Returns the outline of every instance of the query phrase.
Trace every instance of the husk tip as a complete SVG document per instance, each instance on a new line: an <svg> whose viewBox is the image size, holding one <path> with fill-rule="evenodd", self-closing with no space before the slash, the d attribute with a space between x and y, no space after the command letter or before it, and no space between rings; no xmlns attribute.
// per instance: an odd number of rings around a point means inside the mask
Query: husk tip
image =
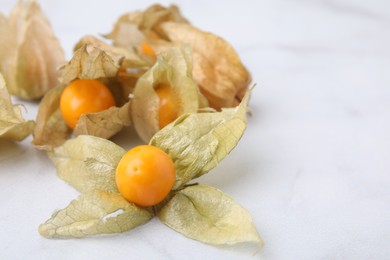
<svg viewBox="0 0 390 260"><path fill-rule="evenodd" d="M40 235L46 238L52 238L54 234L54 230L48 228L46 223L41 224L38 228L38 231Z"/></svg>

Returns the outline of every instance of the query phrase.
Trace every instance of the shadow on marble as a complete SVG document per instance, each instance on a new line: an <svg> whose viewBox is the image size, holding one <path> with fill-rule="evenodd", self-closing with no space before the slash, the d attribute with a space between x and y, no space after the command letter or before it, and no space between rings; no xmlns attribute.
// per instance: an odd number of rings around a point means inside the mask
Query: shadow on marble
<svg viewBox="0 0 390 260"><path fill-rule="evenodd" d="M255 179L253 177L254 172L253 171L254 167L257 167L255 171L262 172L261 165L253 166L254 162L254 158L243 159L242 156L239 160L239 164L236 159L230 159L222 162L209 172L199 178L192 181L198 183L202 185L207 185L215 187L225 191L232 189L235 189L240 182L244 182Z"/></svg>
<svg viewBox="0 0 390 260"><path fill-rule="evenodd" d="M240 244L232 245L217 245L219 246L209 245L211 246L219 248L225 251L230 251L233 253L240 252L242 255L249 256L247 257L251 256L255 259L257 259L262 256L262 249L258 244L252 243L238 243Z"/></svg>
<svg viewBox="0 0 390 260"><path fill-rule="evenodd" d="M128 150L136 146L145 144L138 136L133 127L125 127L125 128L109 140L120 146L126 150Z"/></svg>

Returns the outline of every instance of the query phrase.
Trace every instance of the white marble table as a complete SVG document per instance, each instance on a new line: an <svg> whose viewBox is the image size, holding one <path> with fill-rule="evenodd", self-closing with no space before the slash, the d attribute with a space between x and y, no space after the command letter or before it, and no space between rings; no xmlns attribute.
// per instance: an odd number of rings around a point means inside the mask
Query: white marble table
<svg viewBox="0 0 390 260"><path fill-rule="evenodd" d="M156 218L146 225L124 234L72 240L49 240L41 237L37 231L38 225L47 219L54 209L63 208L79 193L56 177L54 167L44 153L36 151L30 144L31 138L21 143L0 142L0 259L259 259L390 259L390 0L339 0L211 1L177 1L183 12L195 25L221 35L234 45L258 84L250 101L255 115L250 118L247 131L239 145L223 163L210 174L199 179L201 183L217 187L233 197L250 211L265 242L264 249L254 256L254 246L214 247L188 239L164 226ZM127 10L145 8L153 1L59 1L41 0L42 7L46 12L69 57L74 43L83 35L109 32L116 18ZM27 107L26 118L36 118L37 104L15 100ZM7 13L15 1L1 0L0 10ZM122 134L114 140L126 147L134 145Z"/></svg>

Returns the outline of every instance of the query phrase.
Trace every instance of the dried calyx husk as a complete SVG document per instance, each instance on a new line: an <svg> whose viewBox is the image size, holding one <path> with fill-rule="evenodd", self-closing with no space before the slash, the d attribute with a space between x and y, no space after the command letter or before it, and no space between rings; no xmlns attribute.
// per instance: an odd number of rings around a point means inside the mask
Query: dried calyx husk
<svg viewBox="0 0 390 260"><path fill-rule="evenodd" d="M150 144L158 147L170 155L175 164L176 170L176 184L165 200L152 208L148 207L141 207L125 200L118 192L115 181L115 170L125 150L110 141L96 137L82 135L66 142L61 146L48 153L56 167L58 176L81 192L82 194L65 208L54 213L51 218L39 226L39 233L48 238L63 238L82 237L92 235L125 232L145 223L155 215L166 225L189 238L216 245L246 242L253 242L260 246L264 245L249 213L231 198L216 188L187 183L212 170L235 147L242 136L246 127L246 113L249 96L249 91L238 107L224 109L220 112L208 113L193 113L183 115L169 125L158 132L153 137Z"/></svg>
<svg viewBox="0 0 390 260"><path fill-rule="evenodd" d="M177 117L186 113L195 113L202 108L208 107L208 102L199 91L198 85L194 81L191 76L192 68L192 54L190 48L172 48L160 53L157 61L151 69L146 72L143 76L139 78L132 94L131 107L131 112L133 124L139 136L147 143L151 138L161 127L159 114L166 111L160 111L160 98L156 92L158 88L165 85L170 89L173 101L177 107Z"/></svg>
<svg viewBox="0 0 390 260"><path fill-rule="evenodd" d="M159 41L159 28L162 23L170 21L178 23L189 23L181 14L178 7L174 5L168 7L164 7L155 3L144 11L136 11L127 13L119 17L118 21L115 23L113 31L105 36L106 38L111 39L116 47L117 46L133 50L139 53L142 52L141 48L142 42L151 43Z"/></svg>
<svg viewBox="0 0 390 260"><path fill-rule="evenodd" d="M38 113L36 119L36 124L34 128L33 135L33 139L32 144L38 149L45 150L49 150L62 144L70 137L71 133L71 129L67 125L61 114L59 107L61 94L65 86L61 85L52 89L47 93L45 95L41 101L38 109Z"/></svg>
<svg viewBox="0 0 390 260"><path fill-rule="evenodd" d="M31 134L35 123L31 120L25 121L22 116L20 108L18 105L13 105L9 94L3 77L0 72L0 133L0 139L7 139L11 140L20 141L24 139Z"/></svg>
<svg viewBox="0 0 390 260"><path fill-rule="evenodd" d="M64 53L57 38L56 38L50 25L47 19L40 8L37 2L33 0L27 1L19 1L14 8L8 18L0 14L0 71L4 76L10 94L29 100L40 98L50 89L58 85L58 66L62 64L65 60Z"/></svg>
<svg viewBox="0 0 390 260"><path fill-rule="evenodd" d="M154 52L158 53L173 46L188 45L192 48L193 54L193 78L199 86L201 91L208 100L211 107L219 110L223 107L233 107L238 105L243 97L251 81L251 75L242 63L238 55L230 44L220 37L212 33L201 30L190 24L180 13L179 9L175 6L163 7L159 5L154 5L141 12L131 12L120 17L116 23L112 32L106 36L113 41L114 45L128 48L132 48L142 53L142 44L147 43Z"/></svg>
<svg viewBox="0 0 390 260"><path fill-rule="evenodd" d="M172 22L165 22L160 27L164 36L171 42L175 44L188 44L193 49L193 78L199 84L201 91L209 101L210 106L218 110L224 107L233 107L238 105L242 99L251 81L251 77L248 71L242 63L238 55L230 44L220 37L209 32L205 32L189 24L176 23Z"/></svg>
<svg viewBox="0 0 390 260"><path fill-rule="evenodd" d="M117 76L125 56L119 52L115 53L105 48L104 42L98 45L96 41L85 44L76 49L72 59L66 64L61 67L61 80L62 84L51 90L45 95L40 104L37 117L33 143L38 149L49 150L62 144L70 137L72 133L77 136L83 134L93 135L104 138L109 138L119 132L122 128L131 124L129 108L130 108L129 99L123 95L121 84L117 81ZM62 92L65 86L75 79L97 79L104 83L110 90L115 98L117 106L100 112L86 114L82 115L73 131L67 126L61 114L59 106Z"/></svg>
<svg viewBox="0 0 390 260"><path fill-rule="evenodd" d="M106 60L111 60L111 64L109 66L117 68L111 74L111 81L116 80L119 84L119 90L118 88L118 84L115 84L115 88L110 89L115 92L117 100L119 98L121 103L127 102L130 92L131 94L139 77L143 75L153 64L148 60L144 59L131 49L109 45L103 41L93 36L83 36L75 46L74 51L79 53L81 49L86 48L90 49L94 47L95 51L105 52ZM62 82L69 82L76 77L62 76ZM103 76L107 78L108 74ZM69 70L69 68L64 68L64 69ZM66 74L64 70L64 74Z"/></svg>

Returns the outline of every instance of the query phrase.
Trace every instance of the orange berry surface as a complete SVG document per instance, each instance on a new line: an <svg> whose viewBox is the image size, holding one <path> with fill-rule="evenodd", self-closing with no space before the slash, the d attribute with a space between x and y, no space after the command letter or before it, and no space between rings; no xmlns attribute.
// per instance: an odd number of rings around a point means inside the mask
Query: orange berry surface
<svg viewBox="0 0 390 260"><path fill-rule="evenodd" d="M115 100L111 92L104 84L97 80L74 80L67 86L66 86L61 95L60 102L60 110L63 117L68 126L73 129L76 125L81 115L83 114L99 112L107 109L115 105Z"/></svg>
<svg viewBox="0 0 390 260"><path fill-rule="evenodd" d="M162 84L157 86L155 90L157 95L158 95L160 101L159 108L159 125L160 129L161 129L167 125L175 120L179 115L179 101L177 97L173 92L171 86L167 84Z"/></svg>
<svg viewBox="0 0 390 260"><path fill-rule="evenodd" d="M150 56L154 58L156 58L156 54L152 47L147 43L146 42L142 42L140 48L141 46L141 51L142 53Z"/></svg>
<svg viewBox="0 0 390 260"><path fill-rule="evenodd" d="M133 148L124 154L117 167L115 176L117 187L122 196L127 200L141 206L150 206L158 204L160 202L168 195L174 184L176 179L176 173L173 161L165 152L158 148L150 145L142 145Z"/></svg>

